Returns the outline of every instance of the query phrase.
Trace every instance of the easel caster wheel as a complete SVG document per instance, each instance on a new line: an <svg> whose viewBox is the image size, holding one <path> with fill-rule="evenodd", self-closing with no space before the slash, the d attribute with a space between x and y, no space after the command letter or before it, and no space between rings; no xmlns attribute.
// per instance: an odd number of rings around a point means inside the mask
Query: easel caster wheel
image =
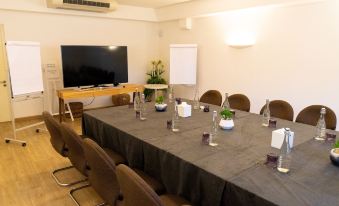
<svg viewBox="0 0 339 206"><path fill-rule="evenodd" d="M41 131L38 129L36 129L36 133L39 133Z"/></svg>
<svg viewBox="0 0 339 206"><path fill-rule="evenodd" d="M25 147L26 145L26 143L22 143L22 147Z"/></svg>
<svg viewBox="0 0 339 206"><path fill-rule="evenodd" d="M11 141L9 140L5 140L5 143L9 143Z"/></svg>

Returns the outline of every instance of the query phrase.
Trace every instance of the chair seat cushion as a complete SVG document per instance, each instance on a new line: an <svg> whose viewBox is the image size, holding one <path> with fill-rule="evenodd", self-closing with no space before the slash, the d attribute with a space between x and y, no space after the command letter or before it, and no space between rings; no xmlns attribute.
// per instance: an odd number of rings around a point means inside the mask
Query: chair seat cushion
<svg viewBox="0 0 339 206"><path fill-rule="evenodd" d="M179 196L167 194L165 195L161 195L160 198L164 206L176 206L191 205L188 201L183 198L182 198Z"/></svg>
<svg viewBox="0 0 339 206"><path fill-rule="evenodd" d="M165 189L163 185L159 182L141 170L137 169L133 169L151 188L159 195L165 192Z"/></svg>
<svg viewBox="0 0 339 206"><path fill-rule="evenodd" d="M115 163L115 165L124 164L126 163L126 160L119 154L110 149L106 148L103 148L103 149L106 153Z"/></svg>

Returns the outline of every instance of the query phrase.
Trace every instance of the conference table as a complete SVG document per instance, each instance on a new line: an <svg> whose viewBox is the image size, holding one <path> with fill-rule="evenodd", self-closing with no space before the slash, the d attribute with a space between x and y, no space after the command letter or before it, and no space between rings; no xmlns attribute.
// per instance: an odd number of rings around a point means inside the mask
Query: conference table
<svg viewBox="0 0 339 206"><path fill-rule="evenodd" d="M204 112L200 110L192 110L192 116L180 119L180 132L173 132L166 127L167 120L171 120L174 105L169 105L167 112L155 112L153 103L147 103L147 120L143 121L136 119L135 111L128 106L114 107L88 111L84 113L82 122L84 134L91 137L101 146L113 149L125 157L130 167L142 169L147 173L163 183L168 193L177 194L183 196L195 205L211 206L228 205L339 205L339 168L332 165L329 159L329 151L334 143L324 141L320 142L313 140L315 132L315 127L303 124L277 119L277 128L289 127L295 134L292 156L291 171L287 174L280 173L275 169L265 164L267 153L279 153L279 150L270 147L272 131L276 129L261 126L261 115L236 110L234 119L235 127L231 130L227 131L219 129L215 141L218 145L214 147L202 143L202 134L211 130L212 110L220 111L220 107L210 105L210 112Z"/></svg>

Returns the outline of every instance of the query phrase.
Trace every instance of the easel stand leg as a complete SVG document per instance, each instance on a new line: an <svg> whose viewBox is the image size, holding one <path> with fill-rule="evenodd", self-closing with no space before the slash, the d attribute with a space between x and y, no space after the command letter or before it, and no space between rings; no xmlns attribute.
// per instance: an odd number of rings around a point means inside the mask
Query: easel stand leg
<svg viewBox="0 0 339 206"><path fill-rule="evenodd" d="M13 105L14 101L12 98L11 103L11 118L13 133L13 138L4 138L6 143L14 142L17 143L21 144L24 148L27 144L27 142L23 140L18 139L16 133L16 132L28 129L34 127L44 124L44 122L40 122L26 126L20 128L16 128L14 113L14 110ZM40 131L40 129L36 129L36 132L39 133Z"/></svg>
<svg viewBox="0 0 339 206"><path fill-rule="evenodd" d="M15 142L20 144L24 147L25 147L27 143L26 142L26 141L21 140L17 139L16 130L15 119L13 113L13 108L12 108L11 115L12 128L13 134L13 138L5 138L5 142L7 143L11 142ZM12 107L13 107L14 106L10 106ZM10 104L12 105L12 103Z"/></svg>

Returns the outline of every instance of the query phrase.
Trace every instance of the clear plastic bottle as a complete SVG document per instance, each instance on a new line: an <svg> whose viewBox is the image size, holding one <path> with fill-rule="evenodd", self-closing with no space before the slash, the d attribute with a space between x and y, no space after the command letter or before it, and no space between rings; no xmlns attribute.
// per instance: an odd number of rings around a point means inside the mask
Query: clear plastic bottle
<svg viewBox="0 0 339 206"><path fill-rule="evenodd" d="M217 116L217 111L213 111L212 122L211 129L211 133L209 133L213 136L216 136L217 134L218 129Z"/></svg>
<svg viewBox="0 0 339 206"><path fill-rule="evenodd" d="M228 98L228 93L225 93L225 99L222 105L222 108L223 110L226 109L230 110L230 106Z"/></svg>
<svg viewBox="0 0 339 206"><path fill-rule="evenodd" d="M269 99L266 99L266 104L263 112L262 119L262 125L267 127L269 125L270 115L270 111L269 106L270 102Z"/></svg>
<svg viewBox="0 0 339 206"><path fill-rule="evenodd" d="M196 89L194 98L193 103L193 109L198 110L196 109L200 109L199 94L199 93L198 89Z"/></svg>
<svg viewBox="0 0 339 206"><path fill-rule="evenodd" d="M148 119L144 116L146 116L146 107L145 100L145 96L143 93L141 96L140 104L139 108L140 106L140 120L145 120Z"/></svg>
<svg viewBox="0 0 339 206"><path fill-rule="evenodd" d="M320 115L320 117L317 123L316 128L316 133L315 140L319 140L322 141L326 139L326 125L325 118L326 110L325 108L321 108Z"/></svg>
<svg viewBox="0 0 339 206"><path fill-rule="evenodd" d="M174 132L178 132L179 130L179 116L178 112L177 103L178 102L174 101L174 111L172 117L172 131Z"/></svg>
<svg viewBox="0 0 339 206"><path fill-rule="evenodd" d="M210 134L209 139L209 145L211 146L215 146L219 145L215 142L215 139L217 135L218 128L217 117L217 111L213 111L212 122Z"/></svg>
<svg viewBox="0 0 339 206"><path fill-rule="evenodd" d="M290 141L289 143L291 133L289 128L285 128L284 135L284 140L282 146L280 150L280 154L278 159L277 170L282 173L288 173L290 170L291 156L291 152Z"/></svg>
<svg viewBox="0 0 339 206"><path fill-rule="evenodd" d="M171 103L175 100L174 99L173 86L169 86L168 100L170 104Z"/></svg>
<svg viewBox="0 0 339 206"><path fill-rule="evenodd" d="M140 95L140 91L139 93L138 89L136 89L134 99L134 110L136 111L140 111L140 101L141 103Z"/></svg>

